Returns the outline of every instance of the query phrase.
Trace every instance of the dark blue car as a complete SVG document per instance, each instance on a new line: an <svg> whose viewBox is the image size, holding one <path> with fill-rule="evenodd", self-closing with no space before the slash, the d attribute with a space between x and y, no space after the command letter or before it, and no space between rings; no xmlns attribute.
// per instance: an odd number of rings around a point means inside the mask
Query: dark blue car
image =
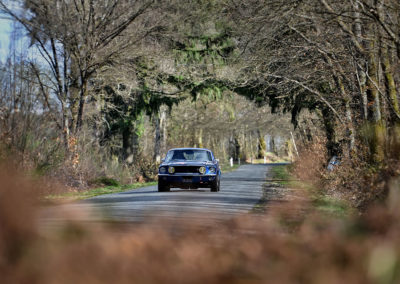
<svg viewBox="0 0 400 284"><path fill-rule="evenodd" d="M179 148L169 150L165 158L159 167L158 176L158 191L161 192L170 191L170 187L175 187L188 189L207 188L211 188L211 191L216 192L220 190L220 183L221 171L218 159L215 159L213 152L207 149L199 148Z"/></svg>

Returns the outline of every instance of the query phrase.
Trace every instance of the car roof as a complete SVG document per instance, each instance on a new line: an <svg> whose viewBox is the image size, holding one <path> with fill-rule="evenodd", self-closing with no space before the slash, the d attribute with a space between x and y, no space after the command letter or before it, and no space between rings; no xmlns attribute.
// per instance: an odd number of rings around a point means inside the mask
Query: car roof
<svg viewBox="0 0 400 284"><path fill-rule="evenodd" d="M174 148L169 150L169 151L174 150L204 150L212 152L211 150L204 148L192 148L189 147L185 148Z"/></svg>

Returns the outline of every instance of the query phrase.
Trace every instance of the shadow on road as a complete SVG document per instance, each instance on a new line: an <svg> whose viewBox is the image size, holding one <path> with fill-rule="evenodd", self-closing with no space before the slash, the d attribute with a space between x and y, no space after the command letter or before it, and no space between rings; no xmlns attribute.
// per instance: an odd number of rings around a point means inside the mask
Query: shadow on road
<svg viewBox="0 0 400 284"><path fill-rule="evenodd" d="M195 202L203 204L213 203L217 203L236 204L234 205L243 204L255 204L259 199L259 197L239 196L226 197L226 196L222 194L214 193L211 195L205 195L201 196L201 200L196 199L193 195L177 195L177 193L181 193L183 191L173 191L160 194L157 192L152 192L157 194L157 195L147 192L142 195L138 196L120 196L110 197L106 199L98 198L93 199L81 202L81 204L114 204L117 206L126 203L130 203L133 209L135 203L140 203L138 204L147 203L151 206L155 204L164 203L171 203L171 209L174 205L174 201L177 205L178 204L183 201L191 202Z"/></svg>

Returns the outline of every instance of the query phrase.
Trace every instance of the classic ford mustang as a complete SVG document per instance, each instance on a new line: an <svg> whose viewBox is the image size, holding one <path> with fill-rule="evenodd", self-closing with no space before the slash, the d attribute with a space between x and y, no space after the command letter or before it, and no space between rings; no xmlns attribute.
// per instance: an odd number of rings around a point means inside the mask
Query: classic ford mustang
<svg viewBox="0 0 400 284"><path fill-rule="evenodd" d="M216 160L211 150L200 148L177 148L169 150L165 158L159 167L158 176L158 191L161 192L170 191L170 187L187 188L193 189L202 188L211 188L211 191L216 192L220 190L220 183L221 171L218 159Z"/></svg>

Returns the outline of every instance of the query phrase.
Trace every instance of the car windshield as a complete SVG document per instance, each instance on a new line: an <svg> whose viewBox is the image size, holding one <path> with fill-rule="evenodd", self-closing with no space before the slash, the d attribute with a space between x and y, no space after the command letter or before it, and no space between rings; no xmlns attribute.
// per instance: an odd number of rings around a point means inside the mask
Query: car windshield
<svg viewBox="0 0 400 284"><path fill-rule="evenodd" d="M174 160L195 161L212 161L212 157L210 152L206 150L188 149L180 149L178 150L172 150L168 152L166 157L165 162L169 162Z"/></svg>

